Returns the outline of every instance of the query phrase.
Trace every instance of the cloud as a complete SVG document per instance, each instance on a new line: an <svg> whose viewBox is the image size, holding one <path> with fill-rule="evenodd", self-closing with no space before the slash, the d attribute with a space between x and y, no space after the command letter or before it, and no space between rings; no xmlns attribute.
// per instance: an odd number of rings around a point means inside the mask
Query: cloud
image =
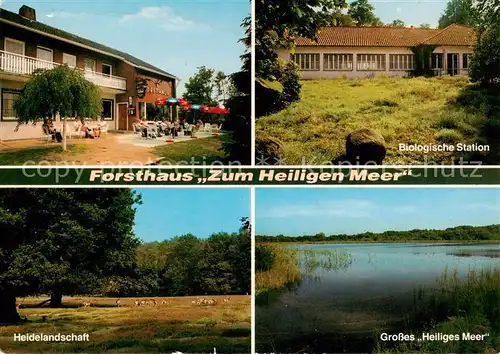
<svg viewBox="0 0 500 354"><path fill-rule="evenodd" d="M341 200L310 204L283 205L272 207L259 213L264 218L287 218L309 216L338 216L352 218L360 218L369 217L376 207L372 202L363 200L347 199L349 200Z"/></svg>
<svg viewBox="0 0 500 354"><path fill-rule="evenodd" d="M124 23L136 20L146 20L150 23L154 23L165 30L170 31L179 31L188 29L200 25L193 21L182 17L183 16L176 15L170 7L164 6L159 7L145 7L135 14L126 14L120 19L120 23Z"/></svg>
<svg viewBox="0 0 500 354"><path fill-rule="evenodd" d="M465 205L465 209L468 210L482 210L495 211L500 212L500 205L498 204L477 203L471 203L473 204L469 204Z"/></svg>
<svg viewBox="0 0 500 354"><path fill-rule="evenodd" d="M85 15L86 14L80 13L61 12L54 12L44 15L49 18L70 18L81 17Z"/></svg>

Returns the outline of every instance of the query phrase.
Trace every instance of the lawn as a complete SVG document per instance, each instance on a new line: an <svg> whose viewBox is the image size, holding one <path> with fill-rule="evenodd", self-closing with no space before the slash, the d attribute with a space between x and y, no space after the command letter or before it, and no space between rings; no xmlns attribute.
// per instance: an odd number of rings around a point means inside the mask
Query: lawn
<svg viewBox="0 0 500 354"><path fill-rule="evenodd" d="M88 150L88 145L78 144L69 144L66 151L62 150L61 146L57 145L44 146L42 147L27 148L16 150L1 152L0 155L0 165L23 165L28 163L31 164L55 164L83 153Z"/></svg>
<svg viewBox="0 0 500 354"><path fill-rule="evenodd" d="M219 136L200 139L194 139L161 146L154 148L154 152L162 159L160 164L177 165L209 165L217 161L223 161L225 156L221 149L224 135L219 135Z"/></svg>
<svg viewBox="0 0 500 354"><path fill-rule="evenodd" d="M452 77L447 76L439 78L398 78L382 77L354 80L343 79L302 81L301 100L293 104L286 109L275 114L257 119L256 126L256 138L270 137L281 142L284 157L283 164L292 165L304 164L311 165L329 164L333 160L345 153L345 140L348 134L360 128L371 128L381 133L385 140L387 152L384 164L419 164L431 162L445 164L455 162L462 157L468 161L480 161L492 164L500 164L499 132L500 122L499 112L500 104L500 95L492 93L469 83L467 77ZM430 153L399 151L399 144L449 144L454 145L458 143L471 144L489 144L491 152L428 152Z"/></svg>
<svg viewBox="0 0 500 354"><path fill-rule="evenodd" d="M176 351L196 353L213 353L215 346L217 353L250 353L251 313L250 296L231 296L228 303L223 303L223 296L214 296L219 302L215 305L201 305L191 304L195 297L159 298L147 298L157 300L158 306L134 306L135 298L121 299L120 308L115 305L116 298L82 298L64 297L62 309L43 308L33 307L45 298L35 298L17 299L21 305L20 314L29 320L25 324L0 327L0 349L8 353L37 353L41 352L60 353L76 352L99 353L107 352L118 353L172 352ZM27 334L31 333L56 334L89 334L89 342L46 343L36 342L13 342L14 333ZM80 307L84 300L91 300L91 307ZM168 304L160 304L163 299Z"/></svg>

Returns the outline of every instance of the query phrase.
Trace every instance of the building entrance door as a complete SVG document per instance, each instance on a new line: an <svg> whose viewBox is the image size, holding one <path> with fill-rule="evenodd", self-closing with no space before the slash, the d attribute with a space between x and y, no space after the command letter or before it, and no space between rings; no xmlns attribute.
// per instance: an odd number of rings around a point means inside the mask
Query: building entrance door
<svg viewBox="0 0 500 354"><path fill-rule="evenodd" d="M127 122L128 118L127 105L125 104L118 104L118 129L121 130L127 130Z"/></svg>

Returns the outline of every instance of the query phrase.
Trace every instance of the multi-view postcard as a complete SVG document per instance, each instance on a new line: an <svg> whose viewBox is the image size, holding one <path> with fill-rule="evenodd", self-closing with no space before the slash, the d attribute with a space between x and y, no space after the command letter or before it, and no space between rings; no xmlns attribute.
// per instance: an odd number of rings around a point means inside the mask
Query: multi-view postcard
<svg viewBox="0 0 500 354"><path fill-rule="evenodd" d="M262 189L256 188L255 303L255 345L258 353L498 353L500 348L500 190L477 188L345 188L298 188Z"/></svg>
<svg viewBox="0 0 500 354"><path fill-rule="evenodd" d="M95 1L76 2L12 1L0 1L0 165L47 164L92 165L104 164L113 165L198 165L236 163L250 165L250 95L249 18L251 9L249 1L204 2L168 2L158 1L121 3Z"/></svg>
<svg viewBox="0 0 500 354"><path fill-rule="evenodd" d="M500 117L498 39L500 33L498 3L494 1L454 0L436 2L402 1L390 2L363 0L348 1L284 2L256 0L256 67L255 71L256 133L256 165L342 165L479 164L496 165L500 163L499 127Z"/></svg>
<svg viewBox="0 0 500 354"><path fill-rule="evenodd" d="M4 189L0 195L0 353L251 353L251 257L250 192L248 188L202 189L76 189Z"/></svg>

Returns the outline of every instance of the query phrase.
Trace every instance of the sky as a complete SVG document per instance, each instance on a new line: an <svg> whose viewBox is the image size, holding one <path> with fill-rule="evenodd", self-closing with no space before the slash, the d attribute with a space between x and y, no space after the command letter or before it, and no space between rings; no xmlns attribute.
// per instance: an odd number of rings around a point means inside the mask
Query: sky
<svg viewBox="0 0 500 354"><path fill-rule="evenodd" d="M142 204L137 206L136 219L134 231L137 237L146 242L161 241L189 233L201 238L206 238L215 233L222 232L232 233L238 231L241 225L240 217L250 217L250 190L246 188L144 188L135 190L142 195Z"/></svg>
<svg viewBox="0 0 500 354"><path fill-rule="evenodd" d="M434 28L438 26L438 21L445 9L448 1L446 0L369 0L370 4L375 8L374 14L378 17L385 23L390 23L395 20L398 19L402 20L407 26L412 25L417 27L418 26L425 23L429 24Z"/></svg>
<svg viewBox="0 0 500 354"><path fill-rule="evenodd" d="M244 36L244 29L240 27L242 20L250 14L251 9L249 0L168 0L160 1L146 0L142 1L136 0L0 0L0 6L16 13L23 4L35 8L38 21L122 51L137 57L182 79L178 87L178 96L182 95L185 82L197 71L197 67L204 66L229 74L238 71L241 66L240 56L244 52L245 46L237 41Z"/></svg>
<svg viewBox="0 0 500 354"><path fill-rule="evenodd" d="M328 235L341 234L353 234L365 232L381 232L389 230L442 229L462 225L481 225L500 224L500 189L468 188L316 188L280 188L274 189L256 188L256 212L255 228L258 235L276 235L280 234L292 236L311 235L323 232Z"/></svg>

